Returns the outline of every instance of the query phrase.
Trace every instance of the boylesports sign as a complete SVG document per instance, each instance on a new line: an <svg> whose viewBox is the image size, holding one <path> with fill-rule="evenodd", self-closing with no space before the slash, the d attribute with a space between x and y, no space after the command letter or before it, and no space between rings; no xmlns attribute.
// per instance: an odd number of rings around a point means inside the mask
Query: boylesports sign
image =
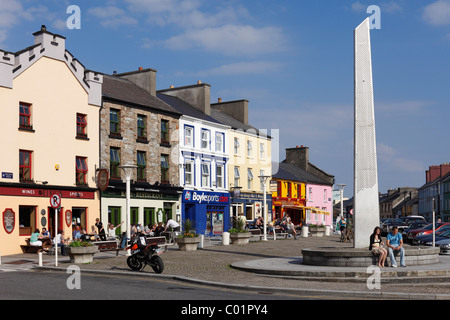
<svg viewBox="0 0 450 320"><path fill-rule="evenodd" d="M198 203L199 204L205 203L209 204L216 203L225 204L229 202L229 194L227 193L205 192L200 192L188 190L183 191L183 200L186 202Z"/></svg>

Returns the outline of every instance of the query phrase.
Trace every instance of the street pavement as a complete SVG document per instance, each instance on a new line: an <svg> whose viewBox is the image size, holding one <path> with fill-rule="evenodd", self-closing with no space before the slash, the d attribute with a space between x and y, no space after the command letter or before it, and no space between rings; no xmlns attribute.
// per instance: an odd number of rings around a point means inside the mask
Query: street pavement
<svg viewBox="0 0 450 320"><path fill-rule="evenodd" d="M171 278L194 283L250 290L256 289L271 292L281 291L286 292L298 292L319 295L336 295L348 298L365 297L379 299L450 299L450 257L441 255L439 263L431 265L411 266L396 269L388 267L381 269L381 282L379 287L372 285L375 283L373 270L365 268L307 266L301 263L301 252L302 248L325 247L352 247L352 243L341 243L337 234L320 238L303 237L273 240L270 236L268 241L253 241L244 245L223 245L220 238L205 240L203 249L192 252L179 251L177 245L170 246L161 256L165 266L163 274L157 276L149 266L139 273L140 276ZM96 253L93 263L79 265L82 272L121 274L137 274L129 269L126 263L125 252L121 252L117 258L114 252ZM0 271L9 271L28 270L38 267L38 254L21 254L2 257ZM71 264L68 257L59 256L58 268L65 271ZM54 268L54 256L43 255L43 267ZM368 285L368 277L372 279Z"/></svg>

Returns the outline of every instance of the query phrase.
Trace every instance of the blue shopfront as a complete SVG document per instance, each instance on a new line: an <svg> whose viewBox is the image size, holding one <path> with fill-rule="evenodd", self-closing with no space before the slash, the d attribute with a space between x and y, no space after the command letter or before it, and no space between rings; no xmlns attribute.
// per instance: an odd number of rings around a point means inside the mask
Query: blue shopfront
<svg viewBox="0 0 450 320"><path fill-rule="evenodd" d="M194 223L197 234L198 233L207 236L222 235L223 231L228 231L230 222L230 197L229 193L200 191L194 190L184 190L182 200L182 220L189 219Z"/></svg>

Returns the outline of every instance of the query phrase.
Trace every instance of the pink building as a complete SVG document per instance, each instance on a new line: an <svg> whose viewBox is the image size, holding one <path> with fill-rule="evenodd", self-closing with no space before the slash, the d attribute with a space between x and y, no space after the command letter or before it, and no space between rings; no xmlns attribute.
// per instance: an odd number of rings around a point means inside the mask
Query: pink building
<svg viewBox="0 0 450 320"><path fill-rule="evenodd" d="M320 210L326 213L315 213L313 209L306 209L306 224L328 225L332 225L332 220L333 216L332 211L332 185L311 184L307 183L306 188L306 208L315 208Z"/></svg>

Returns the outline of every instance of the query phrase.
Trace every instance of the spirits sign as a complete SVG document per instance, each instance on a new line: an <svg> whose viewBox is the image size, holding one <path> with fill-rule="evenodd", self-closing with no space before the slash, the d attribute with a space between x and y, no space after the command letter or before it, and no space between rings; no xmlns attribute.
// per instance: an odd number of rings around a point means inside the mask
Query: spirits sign
<svg viewBox="0 0 450 320"><path fill-rule="evenodd" d="M15 214L13 210L11 209L6 209L3 213L2 217L3 223L4 228L7 233L10 234L13 232L15 225Z"/></svg>

